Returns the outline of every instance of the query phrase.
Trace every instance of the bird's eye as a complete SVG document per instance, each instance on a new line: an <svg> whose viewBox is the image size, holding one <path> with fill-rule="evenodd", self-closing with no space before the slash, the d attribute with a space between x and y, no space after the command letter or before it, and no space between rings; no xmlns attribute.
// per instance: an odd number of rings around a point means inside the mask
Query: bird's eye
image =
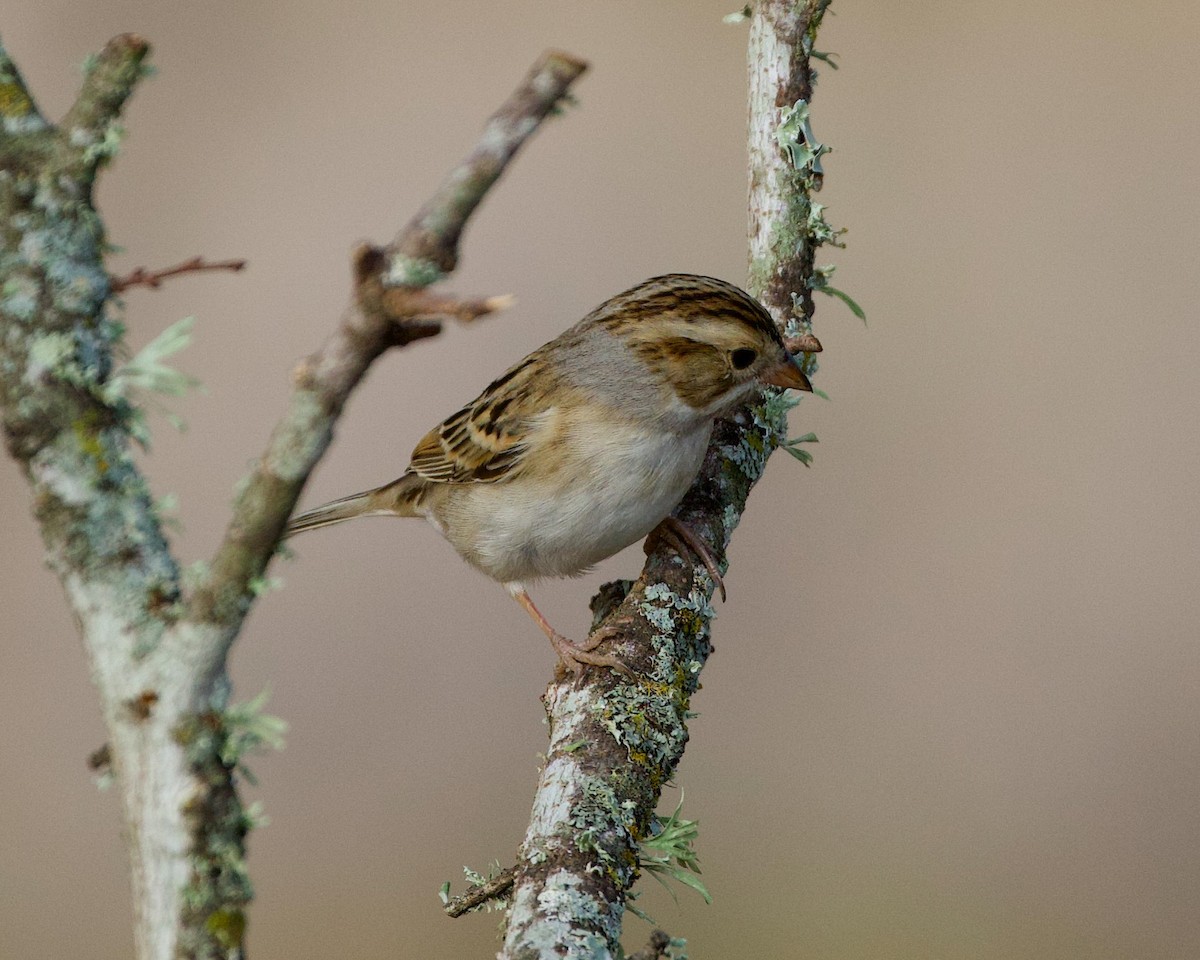
<svg viewBox="0 0 1200 960"><path fill-rule="evenodd" d="M749 367L757 359L757 354L755 350L748 348L739 348L732 351L730 356L733 367L738 370L743 370Z"/></svg>

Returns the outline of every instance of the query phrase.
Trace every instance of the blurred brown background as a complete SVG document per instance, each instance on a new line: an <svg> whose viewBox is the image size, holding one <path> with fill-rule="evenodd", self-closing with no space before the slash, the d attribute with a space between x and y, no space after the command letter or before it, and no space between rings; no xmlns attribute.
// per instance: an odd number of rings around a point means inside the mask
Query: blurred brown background
<svg viewBox="0 0 1200 960"><path fill-rule="evenodd" d="M819 301L823 400L805 398L791 426L820 435L811 471L780 455L773 463L733 544L730 589L680 777L714 905L682 890L678 907L652 883L642 904L697 957L1178 959L1200 957L1200 701L1196 283L1200 226L1196 73L1200 9L1194 2L836 2L818 44L841 55L841 71L821 70L813 126L832 146L823 198L834 223L851 227L835 281L868 309L869 330L833 299ZM157 493L180 496L178 551L189 562L214 549L234 487L281 409L292 364L319 343L348 300L348 250L359 239L387 240L473 142L481 123L544 47L557 46L592 60L575 109L538 135L470 227L454 291L518 296L512 312L384 358L351 404L334 447L304 498L310 504L394 478L419 435L502 369L610 295L652 274L681 269L744 280L744 27L721 24L735 0L275 3L6 0L0 31L47 113L58 117L70 102L83 58L121 30L147 35L160 73L135 94L123 152L98 193L122 271L202 255L250 259L246 274L187 278L127 296L134 348L183 315L197 315L196 344L178 361L207 391L171 405L191 426L181 437L160 417L147 467ZM496 917L443 918L435 891L464 865L509 862L524 827L545 735L538 698L551 671L551 651L512 602L421 525L366 521L307 537L247 627L233 662L240 700L271 687L270 709L291 723L286 750L256 762L270 827L254 834L251 948L257 958L483 958L495 952ZM14 465L1 460L0 956L30 958L130 956L126 871L114 795L97 793L83 760L104 738L80 645L28 513L28 492ZM638 570L636 548L579 582L546 585L537 596L557 624L582 632L587 598L602 579ZM642 944L649 928L630 917L627 943Z"/></svg>

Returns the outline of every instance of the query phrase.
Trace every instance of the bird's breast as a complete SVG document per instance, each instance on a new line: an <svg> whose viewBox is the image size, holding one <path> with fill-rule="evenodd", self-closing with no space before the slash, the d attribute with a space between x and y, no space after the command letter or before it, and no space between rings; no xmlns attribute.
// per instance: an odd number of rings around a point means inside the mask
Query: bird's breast
<svg viewBox="0 0 1200 960"><path fill-rule="evenodd" d="M576 575L645 536L678 504L698 472L711 432L711 422L702 423L687 432L665 431L652 424L600 422L582 416L565 427L555 446L542 452L542 463L508 483L470 484L441 514L445 536L467 560L501 582Z"/></svg>

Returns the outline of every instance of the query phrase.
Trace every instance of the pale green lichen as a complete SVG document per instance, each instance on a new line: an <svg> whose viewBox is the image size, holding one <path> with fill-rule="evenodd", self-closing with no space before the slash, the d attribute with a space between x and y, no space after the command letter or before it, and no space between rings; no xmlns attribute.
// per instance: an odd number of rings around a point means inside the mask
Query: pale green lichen
<svg viewBox="0 0 1200 960"><path fill-rule="evenodd" d="M244 775L253 783L254 779L245 763L245 758L251 753L282 749L288 725L282 718L263 712L263 708L269 699L270 692L266 689L246 703L231 705L221 714L225 735L219 749L220 759L227 768L236 769Z"/></svg>
<svg viewBox="0 0 1200 960"><path fill-rule="evenodd" d="M538 906L543 917L552 924L566 924L570 927L568 939L585 951L581 956L603 956L608 954L608 943L617 941L620 935L622 909L620 904L611 904L581 889L582 880L563 869L550 874L538 896ZM593 930L576 928L575 923L583 923L600 932L600 937ZM569 950L571 943L563 943Z"/></svg>
<svg viewBox="0 0 1200 960"><path fill-rule="evenodd" d="M740 522L741 514L737 507L733 504L727 502L722 512L722 522L727 542L730 538Z"/></svg>
<svg viewBox="0 0 1200 960"><path fill-rule="evenodd" d="M17 114L4 113L0 119L0 128L6 134L16 136L35 133L46 129L47 125L44 120L33 111L31 102L28 112ZM15 100L10 90L0 89L0 100L7 100L11 105Z"/></svg>
<svg viewBox="0 0 1200 960"><path fill-rule="evenodd" d="M31 459L30 468L40 493L34 507L50 541L61 545L52 558L57 567L81 571L87 576L109 584L110 589L117 592L124 615L139 626L139 637L157 636L162 627L157 608L178 598L177 570L163 542L144 479L136 471L119 430L80 424L76 430L60 433Z"/></svg>
<svg viewBox="0 0 1200 960"><path fill-rule="evenodd" d="M818 176L823 173L819 160L821 156L830 151L829 147L816 141L811 130L808 103L802 99L795 102L792 106L784 108L774 134L777 143L787 156L794 169L801 172L807 171Z"/></svg>
<svg viewBox="0 0 1200 960"><path fill-rule="evenodd" d="M383 283L388 286L401 286L424 287L436 283L444 278L444 271L431 261L421 258L413 258L400 255L394 255L388 265L388 270Z"/></svg>
<svg viewBox="0 0 1200 960"><path fill-rule="evenodd" d="M851 311L856 317L866 323L866 314L858 303L841 289L831 286L829 282L836 270L836 266L832 264L814 267L813 274L809 281L809 286L812 290L821 292L841 300Z"/></svg>
<svg viewBox="0 0 1200 960"><path fill-rule="evenodd" d="M52 374L64 381L80 385L81 381L86 382L72 367L68 361L73 361L76 353L76 345L74 337L65 333L51 333L31 339L28 349L28 360L24 380L31 386L48 374Z"/></svg>
<svg viewBox="0 0 1200 960"><path fill-rule="evenodd" d="M72 129L69 134L69 140L72 145L83 150L84 163L104 166L110 163L119 152L121 143L125 135L124 127L115 120L105 125L101 131L79 128Z"/></svg>
<svg viewBox="0 0 1200 960"><path fill-rule="evenodd" d="M572 805L569 823L576 829L572 835L575 846L581 852L594 854L603 864L611 866L617 862L612 843L625 833L632 833L635 827L633 810L619 799L613 785L603 779L584 774L577 777L578 794Z"/></svg>
<svg viewBox="0 0 1200 960"><path fill-rule="evenodd" d="M131 399L139 391L178 397L199 386L199 380L176 370L164 362L169 357L185 349L191 342L195 319L189 315L170 325L150 341L129 360L114 371L98 393L106 403L113 404L122 399Z"/></svg>
<svg viewBox="0 0 1200 960"><path fill-rule="evenodd" d="M247 588L252 596L256 597L260 597L270 592L282 590L284 586L284 582L282 578L275 576L269 576L264 574L250 578L247 584Z"/></svg>
<svg viewBox="0 0 1200 960"><path fill-rule="evenodd" d="M284 723L261 712L267 696L266 691L248 703L188 717L174 733L184 750L191 769L205 787L185 810L192 824L193 846L190 854L191 876L183 891L184 920L180 935L180 954L192 960L225 960L240 950L245 930L245 908L254 897L245 859L245 839L250 830L264 821L261 805L243 806L235 791L235 773L249 777L243 760L250 751L280 747Z"/></svg>
<svg viewBox="0 0 1200 960"><path fill-rule="evenodd" d="M683 819L682 814L683 796L671 815L665 819L655 814L648 835L641 840L638 850L639 867L653 876L675 897L674 891L665 880L670 878L698 892L708 904L712 904L712 896L698 876L701 872L695 845L699 835L698 821Z"/></svg>
<svg viewBox="0 0 1200 960"><path fill-rule="evenodd" d="M0 314L12 320L27 323L35 319L38 306L38 298L40 291L40 285L30 277L18 274L10 276L5 280L0 298Z"/></svg>

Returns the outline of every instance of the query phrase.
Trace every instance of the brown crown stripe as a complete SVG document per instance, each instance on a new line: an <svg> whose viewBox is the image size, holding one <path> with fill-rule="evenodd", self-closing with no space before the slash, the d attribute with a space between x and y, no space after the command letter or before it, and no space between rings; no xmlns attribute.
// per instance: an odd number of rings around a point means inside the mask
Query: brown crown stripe
<svg viewBox="0 0 1200 960"><path fill-rule="evenodd" d="M783 342L771 317L759 303L734 286L712 278L699 278L682 275L669 275L653 279L612 299L593 311L591 319L606 329L619 331L635 325L650 314L670 313L686 322L704 316L723 314L738 320L752 328L768 334L774 341Z"/></svg>

